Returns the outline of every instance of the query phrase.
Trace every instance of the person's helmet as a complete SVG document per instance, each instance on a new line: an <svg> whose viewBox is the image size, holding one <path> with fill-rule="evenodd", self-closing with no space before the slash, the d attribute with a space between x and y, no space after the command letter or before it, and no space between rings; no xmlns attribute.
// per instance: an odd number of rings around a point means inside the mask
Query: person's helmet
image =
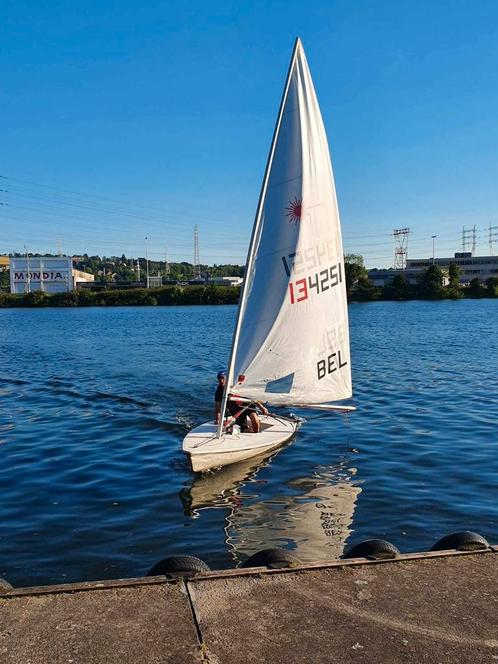
<svg viewBox="0 0 498 664"><path fill-rule="evenodd" d="M221 377L226 377L226 371L224 370L220 370L217 374L217 380L220 380Z"/></svg>

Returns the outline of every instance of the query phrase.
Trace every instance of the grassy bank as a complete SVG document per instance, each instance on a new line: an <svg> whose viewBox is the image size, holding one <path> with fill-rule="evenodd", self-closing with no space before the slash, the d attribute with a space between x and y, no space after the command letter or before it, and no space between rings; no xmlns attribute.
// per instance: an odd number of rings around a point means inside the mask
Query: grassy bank
<svg viewBox="0 0 498 664"><path fill-rule="evenodd" d="M0 308L17 307L76 307L99 306L150 306L207 305L238 304L240 287L189 285L187 286L168 286L152 289L106 290L99 291L83 290L53 294L38 291L26 294L16 295L8 293L0 293ZM486 286L475 284L471 287L444 287L440 285L430 288L405 284L399 285L388 284L382 288L360 283L348 292L348 300L359 302L397 300L431 300L469 298L498 298L498 285L493 283Z"/></svg>
<svg viewBox="0 0 498 664"><path fill-rule="evenodd" d="M83 290L52 294L39 291L25 294L16 295L8 293L0 293L0 307L69 307L106 306L145 306L164 305L168 306L181 305L208 305L237 304L239 296L240 289L236 287L194 285L196 286L168 286L152 289L108 290L99 291Z"/></svg>

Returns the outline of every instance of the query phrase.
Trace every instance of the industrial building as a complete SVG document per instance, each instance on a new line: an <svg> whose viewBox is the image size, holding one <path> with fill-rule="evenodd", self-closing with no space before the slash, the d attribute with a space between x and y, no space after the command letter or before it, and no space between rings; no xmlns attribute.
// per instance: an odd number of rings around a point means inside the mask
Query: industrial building
<svg viewBox="0 0 498 664"><path fill-rule="evenodd" d="M368 275L370 279L375 286L382 286L391 281L398 274L403 274L409 283L416 283L421 273L434 264L446 271L448 271L450 263L456 264L461 269L460 282L463 285L468 285L476 276L482 284L490 277L498 277L498 256L473 256L471 252L456 252L452 258L426 258L406 259L406 268L402 269L375 269L369 270Z"/></svg>
<svg viewBox="0 0 498 664"><path fill-rule="evenodd" d="M453 258L411 259L406 259L406 270L426 270L430 265L434 264L447 271L451 262L455 264L461 269L460 283L467 284L473 279L478 277L481 282L485 282L490 277L498 277L498 256L473 256L472 252L456 252Z"/></svg>
<svg viewBox="0 0 498 664"><path fill-rule="evenodd" d="M208 283L210 284L222 286L230 286L237 287L242 285L243 281L243 277L233 276L227 276L223 277L213 277L209 278Z"/></svg>
<svg viewBox="0 0 498 664"><path fill-rule="evenodd" d="M10 288L12 293L23 293L39 291L50 293L73 291L80 283L94 282L94 275L74 269L72 257L66 256L36 256L25 255L21 257L10 257Z"/></svg>

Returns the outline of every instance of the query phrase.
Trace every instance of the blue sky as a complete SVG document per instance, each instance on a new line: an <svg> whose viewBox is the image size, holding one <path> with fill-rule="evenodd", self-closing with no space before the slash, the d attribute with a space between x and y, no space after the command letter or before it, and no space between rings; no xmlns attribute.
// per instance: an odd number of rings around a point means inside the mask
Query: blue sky
<svg viewBox="0 0 498 664"><path fill-rule="evenodd" d="M346 251L364 254L367 266L390 266L393 260L393 228L411 227L407 254L412 258L432 255L432 234L436 234L436 254L442 256L461 250L461 228L477 227L477 254L489 254L488 227L498 225L498 3L489 0L469 1L342 0L326 2L159 2L46 2L3 0L0 10L0 190L0 250L55 251L59 240L67 253L144 255L147 235L150 257L193 260L193 224L199 227L201 263L244 261L275 118L295 35L301 36L313 76L331 148Z"/></svg>

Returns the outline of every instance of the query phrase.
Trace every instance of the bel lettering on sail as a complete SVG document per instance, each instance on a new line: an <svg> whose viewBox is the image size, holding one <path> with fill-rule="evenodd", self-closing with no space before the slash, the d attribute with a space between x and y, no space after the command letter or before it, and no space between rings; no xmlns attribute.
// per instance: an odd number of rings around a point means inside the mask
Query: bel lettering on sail
<svg viewBox="0 0 498 664"><path fill-rule="evenodd" d="M348 365L348 361L343 361L340 350L339 350L328 355L326 359L319 360L317 364L317 369L318 379L320 380L326 376L327 374L331 374L340 369Z"/></svg>

